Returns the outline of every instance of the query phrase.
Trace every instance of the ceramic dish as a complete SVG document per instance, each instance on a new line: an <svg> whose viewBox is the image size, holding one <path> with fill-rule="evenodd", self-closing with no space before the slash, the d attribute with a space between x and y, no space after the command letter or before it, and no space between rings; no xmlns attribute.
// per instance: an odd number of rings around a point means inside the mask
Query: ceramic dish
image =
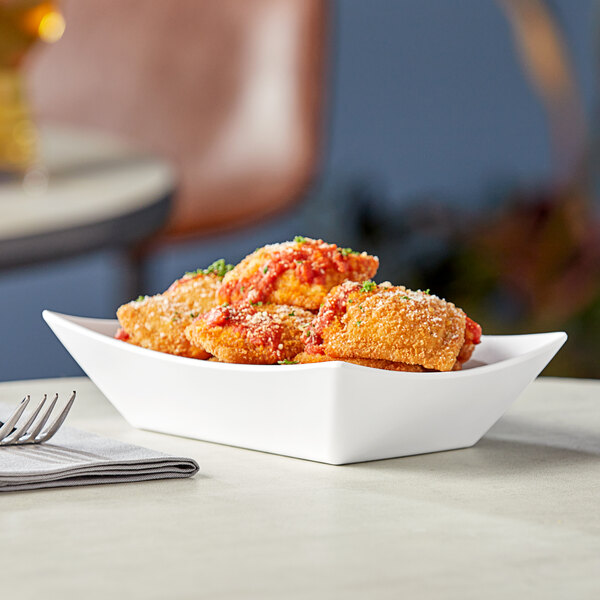
<svg viewBox="0 0 600 600"><path fill-rule="evenodd" d="M467 447L477 442L560 349L567 337L563 332L510 336L484 336L473 357L463 371L443 373L401 373L369 368L341 362L283 366L236 365L194 360L147 350L112 338L118 327L117 321L75 317L44 311L43 318L86 373L131 425L144 429L338 465Z"/></svg>

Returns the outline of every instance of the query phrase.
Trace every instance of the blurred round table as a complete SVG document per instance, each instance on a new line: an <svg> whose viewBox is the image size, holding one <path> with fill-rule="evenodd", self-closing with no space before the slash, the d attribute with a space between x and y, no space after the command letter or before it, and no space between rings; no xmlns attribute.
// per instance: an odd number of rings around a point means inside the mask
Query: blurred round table
<svg viewBox="0 0 600 600"><path fill-rule="evenodd" d="M22 181L6 178L0 180L0 270L71 256L108 247L130 250L157 231L166 222L175 186L174 173L167 162L135 149L112 137L94 132L56 127L44 127L40 133L42 157L47 177L36 177L35 173Z"/></svg>

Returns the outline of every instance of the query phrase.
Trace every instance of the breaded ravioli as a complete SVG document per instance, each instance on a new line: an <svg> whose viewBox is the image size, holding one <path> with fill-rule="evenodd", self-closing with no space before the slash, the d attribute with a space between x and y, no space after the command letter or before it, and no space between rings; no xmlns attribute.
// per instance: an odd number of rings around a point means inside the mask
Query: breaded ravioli
<svg viewBox="0 0 600 600"><path fill-rule="evenodd" d="M121 328L116 337L129 343L149 349L190 358L205 359L211 355L202 349L191 345L185 336L185 329L196 317L217 305L217 291L227 266L223 260L214 262L209 268L190 273L175 281L164 293L153 296L141 297L120 307L116 312Z"/></svg>
<svg viewBox="0 0 600 600"><path fill-rule="evenodd" d="M224 277L222 286L218 293L220 302L236 303L242 301L253 303L257 302L292 305L316 312L330 289L346 280L361 282L374 276L379 266L378 258L364 252L360 253L318 240L297 236L294 241L264 246L249 255Z"/></svg>
<svg viewBox="0 0 600 600"><path fill-rule="evenodd" d="M363 358L337 358L322 354L310 354L307 352L303 352L294 357L293 363L306 364L324 362L339 361L346 362L363 366L387 370L409 372L425 372L428 370L418 365L413 365L402 363L383 360Z"/></svg>
<svg viewBox="0 0 600 600"><path fill-rule="evenodd" d="M401 286L379 285L369 281L362 284L347 282L333 289L324 301L308 337L307 352L314 354L324 354L331 357L376 359L421 366L430 370L449 371L459 368L461 361L469 357L475 344L479 343L481 329L453 304L424 291L413 291ZM466 340L468 347L461 354Z"/></svg>
<svg viewBox="0 0 600 600"><path fill-rule="evenodd" d="M196 319L186 328L186 336L191 344L213 355L221 362L249 364L271 364L291 359L303 349L306 330L314 318L313 313L294 306L268 304L264 305L252 305L247 302L235 305L222 305L211 310Z"/></svg>

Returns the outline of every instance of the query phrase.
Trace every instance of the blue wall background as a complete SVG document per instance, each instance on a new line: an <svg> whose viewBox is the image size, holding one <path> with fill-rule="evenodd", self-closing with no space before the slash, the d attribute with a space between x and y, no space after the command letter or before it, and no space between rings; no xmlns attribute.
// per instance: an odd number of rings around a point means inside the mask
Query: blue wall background
<svg viewBox="0 0 600 600"><path fill-rule="evenodd" d="M367 182L379 191L382 201L395 205L429 192L461 205L476 207L494 186L506 183L543 181L550 174L548 135L543 110L524 78L513 49L509 28L501 11L492 0L455 0L451 2L412 0L344 0L336 3L332 21L331 50L332 59L328 83L328 114L321 176L308 195L314 208L358 182ZM127 270L116 252L101 252L93 255L0 274L0 380L75 375L81 372L42 322L40 314L44 308L75 314L110 318L123 298ZM299 208L284 216L248 230L167 249L154 256L147 267L147 294L160 291L182 272L205 265L222 255L235 262L259 245L289 238L299 232L308 234L311 221ZM590 0L555 0L551 5L563 25L588 113L595 98L594 53L596 4Z"/></svg>

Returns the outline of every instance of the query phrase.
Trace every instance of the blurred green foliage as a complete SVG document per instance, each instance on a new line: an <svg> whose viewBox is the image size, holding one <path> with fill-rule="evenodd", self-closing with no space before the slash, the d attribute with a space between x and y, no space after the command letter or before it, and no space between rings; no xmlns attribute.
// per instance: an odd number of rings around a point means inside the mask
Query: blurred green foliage
<svg viewBox="0 0 600 600"><path fill-rule="evenodd" d="M579 189L566 189L553 193L520 194L508 199L497 212L493 211L472 222L468 232L451 236L447 254L432 267L418 273L410 283L417 286L430 285L436 293L453 301L483 325L484 332L508 334L563 330L569 334L568 342L543 374L551 375L600 378L600 225L585 195Z"/></svg>

